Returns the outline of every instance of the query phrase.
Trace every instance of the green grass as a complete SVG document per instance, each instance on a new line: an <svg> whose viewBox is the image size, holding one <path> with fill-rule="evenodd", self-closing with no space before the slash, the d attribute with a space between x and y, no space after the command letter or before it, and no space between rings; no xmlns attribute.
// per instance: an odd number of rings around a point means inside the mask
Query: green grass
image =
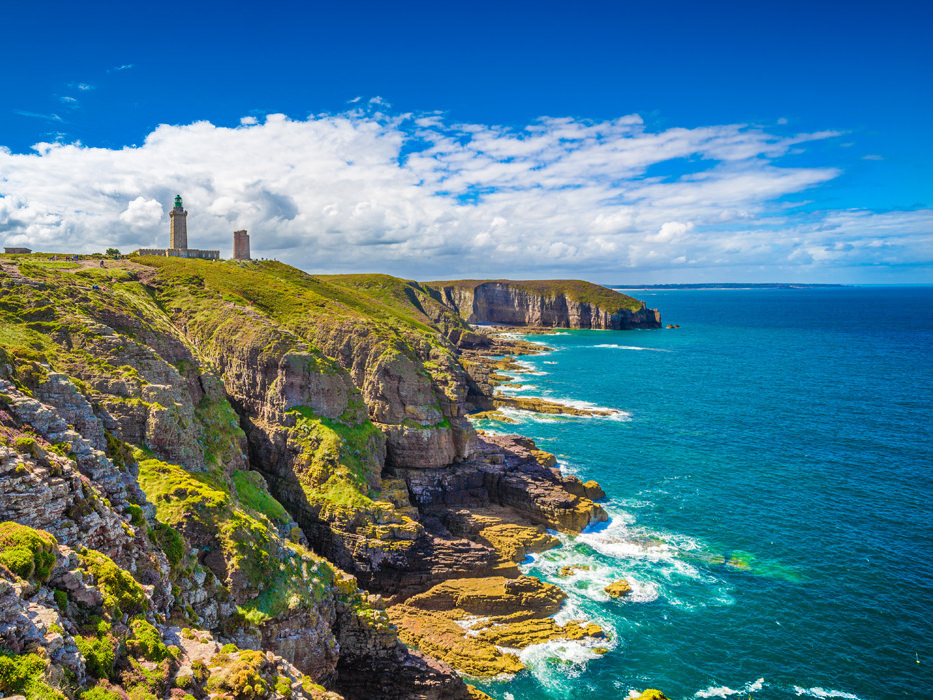
<svg viewBox="0 0 933 700"><path fill-rule="evenodd" d="M283 506L268 493L264 480L259 473L250 471L235 471L232 476L233 480L240 502L248 507L265 515L272 521L286 524L292 521L291 517Z"/></svg>

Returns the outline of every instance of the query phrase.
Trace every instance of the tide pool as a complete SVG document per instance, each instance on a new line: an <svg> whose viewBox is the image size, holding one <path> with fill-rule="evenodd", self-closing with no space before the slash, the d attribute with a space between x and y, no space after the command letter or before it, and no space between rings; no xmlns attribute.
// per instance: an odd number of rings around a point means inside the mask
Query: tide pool
<svg viewBox="0 0 933 700"><path fill-rule="evenodd" d="M543 417L512 411L518 426L487 423L479 427L528 435L557 456L562 470L603 484L610 521L524 563L524 571L561 586L570 594L560 619L588 618L602 625L611 638L590 644L555 643L525 650L521 658L529 670L511 680L478 684L495 698L625 698L630 691L658 687L671 698L748 698L771 700L806 697L875 700L933 697L933 643L929 629L933 598L933 507L933 287L853 287L786 290L667 290L635 293L680 329L651 331L569 331L529 338L556 351L521 359L533 374L516 375L525 386L514 393L619 410L612 418ZM623 577L633 586L630 597L613 601L601 589ZM570 564L580 567L568 578L559 571Z"/></svg>

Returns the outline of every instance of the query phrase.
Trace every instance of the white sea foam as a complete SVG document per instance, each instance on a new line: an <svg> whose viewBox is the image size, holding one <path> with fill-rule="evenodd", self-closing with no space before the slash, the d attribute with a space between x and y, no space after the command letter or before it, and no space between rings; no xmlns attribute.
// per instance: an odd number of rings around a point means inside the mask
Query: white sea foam
<svg viewBox="0 0 933 700"><path fill-rule="evenodd" d="M468 635L473 634L473 635L477 634L476 628L485 626L491 619L489 616L485 617L469 615L454 622L467 631Z"/></svg>
<svg viewBox="0 0 933 700"><path fill-rule="evenodd" d="M601 654L595 651L596 644L572 641L554 640L544 643L530 646L522 650L519 654L519 659L528 670L541 681L546 683L549 677L558 672L563 677L579 675L589 661L599 658ZM560 662L557 669L554 663L555 658Z"/></svg>
<svg viewBox="0 0 933 700"><path fill-rule="evenodd" d="M499 407L496 410L506 417L518 422L551 423L566 421L568 416L553 414L544 414L521 410L508 407Z"/></svg>
<svg viewBox="0 0 933 700"><path fill-rule="evenodd" d="M758 691L762 689L764 684L764 678L760 678L755 681L748 683L738 690L734 690L726 686L711 686L694 694L695 698L724 698L732 695L743 694L743 695Z"/></svg>
<svg viewBox="0 0 933 700"><path fill-rule="evenodd" d="M711 687L697 692L694 697L701 698L724 698L732 695L736 695L743 691L741 691L732 689L725 686L721 686L717 687Z"/></svg>
<svg viewBox="0 0 933 700"><path fill-rule="evenodd" d="M666 352L672 352L669 349L644 347L640 346L634 346L614 344L599 344L592 346L596 348L617 349L628 350L643 351Z"/></svg>
<svg viewBox="0 0 933 700"><path fill-rule="evenodd" d="M557 362L553 361L544 361L543 364L549 364L554 365L558 364Z"/></svg>
<svg viewBox="0 0 933 700"><path fill-rule="evenodd" d="M501 393L508 392L512 392L523 391L529 389L534 389L538 386L531 384L511 385L505 384L507 385L501 385L497 387Z"/></svg>
<svg viewBox="0 0 933 700"><path fill-rule="evenodd" d="M827 690L820 687L813 687L808 689L797 686L793 687L798 696L806 695L818 698L838 698L846 700L860 700L858 696L852 693L835 690Z"/></svg>
<svg viewBox="0 0 933 700"><path fill-rule="evenodd" d="M532 363L522 360L514 360L515 364L522 368L521 374L546 375L547 373L540 370ZM514 372L518 373L518 370L511 370Z"/></svg>

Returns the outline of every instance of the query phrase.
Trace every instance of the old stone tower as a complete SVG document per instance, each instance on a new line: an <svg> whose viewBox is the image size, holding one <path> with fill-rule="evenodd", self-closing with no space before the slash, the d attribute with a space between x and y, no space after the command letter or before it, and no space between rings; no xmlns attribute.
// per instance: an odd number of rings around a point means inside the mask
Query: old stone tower
<svg viewBox="0 0 933 700"><path fill-rule="evenodd" d="M171 221L170 248L175 249L187 249L187 228L186 223L187 211L183 209L181 194L175 196L174 207L170 213Z"/></svg>
<svg viewBox="0 0 933 700"><path fill-rule="evenodd" d="M233 249L233 259L244 260L250 260L250 255L249 236L246 230L239 230L234 232Z"/></svg>

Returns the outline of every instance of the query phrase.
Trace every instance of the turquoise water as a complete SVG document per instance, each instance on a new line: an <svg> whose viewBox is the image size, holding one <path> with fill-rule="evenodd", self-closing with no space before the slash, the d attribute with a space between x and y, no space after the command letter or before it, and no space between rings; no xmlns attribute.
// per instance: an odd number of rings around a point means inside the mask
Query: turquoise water
<svg viewBox="0 0 933 700"><path fill-rule="evenodd" d="M480 685L499 699L564 698L617 699L647 687L661 688L671 699L720 697L765 700L805 697L874 700L933 697L933 642L929 625L933 608L933 477L933 287L859 288L804 290L672 290L636 293L681 329L650 331L574 331L530 339L551 345L557 351L529 358L519 394L588 403L625 412L612 418L550 419L515 413L520 425L485 424L490 428L529 435L558 456L562 469L603 484L612 521L524 564L525 571L562 586L570 595L561 617L594 619L612 634L602 657L588 645L557 643L527 650L522 657L530 670L511 680ZM601 591L604 585L624 577L634 586L629 600L613 601ZM562 579L558 569L571 563L592 567Z"/></svg>

